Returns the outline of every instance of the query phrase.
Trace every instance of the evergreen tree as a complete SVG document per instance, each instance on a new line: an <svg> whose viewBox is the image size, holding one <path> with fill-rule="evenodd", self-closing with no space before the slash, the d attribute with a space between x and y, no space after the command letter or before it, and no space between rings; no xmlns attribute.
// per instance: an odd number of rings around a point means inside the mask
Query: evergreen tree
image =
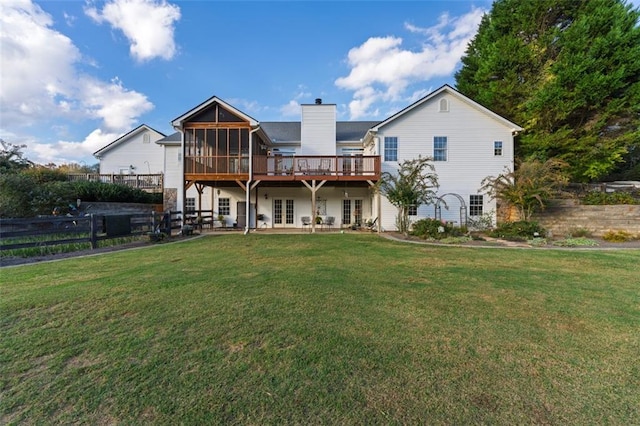
<svg viewBox="0 0 640 426"><path fill-rule="evenodd" d="M573 180L583 181L600 178L615 170L626 159L630 168L635 161L640 145L640 37L639 12L620 0L498 0L482 21L477 34L468 47L456 79L458 90L498 113L525 127L526 131L521 137L517 156L543 159L558 158L570 163Z"/></svg>

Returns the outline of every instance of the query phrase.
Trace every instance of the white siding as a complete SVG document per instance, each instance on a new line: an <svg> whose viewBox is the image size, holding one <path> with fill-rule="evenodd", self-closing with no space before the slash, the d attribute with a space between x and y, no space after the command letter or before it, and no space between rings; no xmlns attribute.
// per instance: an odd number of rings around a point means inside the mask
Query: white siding
<svg viewBox="0 0 640 426"><path fill-rule="evenodd" d="M398 162L382 162L382 171L393 172L401 162L423 156L433 157L433 136L447 136L447 161L433 161L440 186L438 196L453 193L460 195L468 206L470 194L477 194L482 180L489 175L496 175L513 166L513 137L510 128L456 97L444 93L392 121L379 130L380 154L384 154L384 136L398 137ZM449 209L442 208L442 219L460 222L459 202L455 197L445 197ZM383 227L387 230L396 229L395 224L397 209L385 200L382 204ZM422 206L419 212L419 217L434 216L434 206ZM494 156L494 141L503 141L503 156ZM440 112L439 102L445 96L449 102L449 112ZM484 212L489 212L496 207L485 194Z"/></svg>
<svg viewBox="0 0 640 426"><path fill-rule="evenodd" d="M336 106L331 104L316 104L312 105L302 105L301 138L301 155L336 155Z"/></svg>
<svg viewBox="0 0 640 426"><path fill-rule="evenodd" d="M164 137L160 133L143 128L138 132L129 136L126 140L122 140L103 154L100 159L100 174L118 174L122 173L131 174L158 174L163 172L164 162L164 158L163 147L154 142ZM149 136L145 140L145 134Z"/></svg>

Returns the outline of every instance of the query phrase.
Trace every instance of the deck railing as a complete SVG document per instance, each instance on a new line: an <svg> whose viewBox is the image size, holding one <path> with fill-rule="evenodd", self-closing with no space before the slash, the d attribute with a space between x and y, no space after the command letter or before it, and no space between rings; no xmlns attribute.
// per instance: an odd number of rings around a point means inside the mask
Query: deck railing
<svg viewBox="0 0 640 426"><path fill-rule="evenodd" d="M329 179L333 178L342 179L376 179L380 177L380 156L254 156L254 176L258 177L283 176L299 177L312 176L324 176Z"/></svg>
<svg viewBox="0 0 640 426"><path fill-rule="evenodd" d="M151 192L161 192L163 189L163 174L133 174L129 175L119 174L90 174L69 174L68 177L69 181L88 181L115 184L120 184Z"/></svg>

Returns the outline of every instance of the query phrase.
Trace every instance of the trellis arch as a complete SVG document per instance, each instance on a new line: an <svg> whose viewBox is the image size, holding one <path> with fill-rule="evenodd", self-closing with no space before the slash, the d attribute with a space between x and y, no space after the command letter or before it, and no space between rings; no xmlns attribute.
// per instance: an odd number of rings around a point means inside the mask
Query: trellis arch
<svg viewBox="0 0 640 426"><path fill-rule="evenodd" d="M467 225L467 207L464 198L458 194L454 193L447 193L437 198L435 205L435 217L437 220L441 220L441 204L445 204L446 208L446 203L444 200L445 197L450 196L454 196L459 200L460 204L460 226L462 227Z"/></svg>

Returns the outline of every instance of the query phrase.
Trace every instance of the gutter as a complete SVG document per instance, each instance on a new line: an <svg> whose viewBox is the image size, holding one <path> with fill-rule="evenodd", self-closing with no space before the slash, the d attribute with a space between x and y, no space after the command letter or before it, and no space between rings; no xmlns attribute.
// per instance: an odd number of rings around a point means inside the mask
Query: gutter
<svg viewBox="0 0 640 426"><path fill-rule="evenodd" d="M249 221L250 217L250 184L253 179L253 144L252 135L260 129L259 123L256 128L251 130L249 134L249 179L246 183L245 192L246 190L245 199L245 209L246 213L245 224L245 228L244 235L249 234L250 230L250 225Z"/></svg>

